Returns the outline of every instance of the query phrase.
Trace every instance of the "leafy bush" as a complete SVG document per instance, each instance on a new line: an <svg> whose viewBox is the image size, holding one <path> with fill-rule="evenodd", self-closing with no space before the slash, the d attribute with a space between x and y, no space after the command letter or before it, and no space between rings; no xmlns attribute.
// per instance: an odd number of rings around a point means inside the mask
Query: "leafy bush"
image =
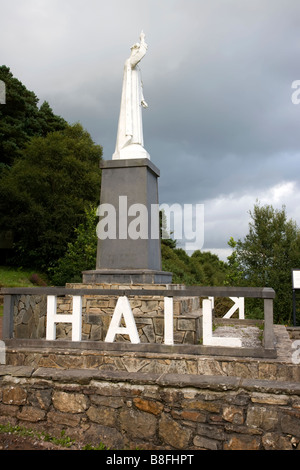
<svg viewBox="0 0 300 470"><path fill-rule="evenodd" d="M96 207L90 206L85 209L85 219L75 230L75 238L74 242L68 244L67 250L64 256L59 259L56 267L49 270L49 273L52 283L56 285L63 285L67 282L82 282L81 271L95 269L96 262L97 242L96 226L98 221L98 218L96 214Z"/></svg>

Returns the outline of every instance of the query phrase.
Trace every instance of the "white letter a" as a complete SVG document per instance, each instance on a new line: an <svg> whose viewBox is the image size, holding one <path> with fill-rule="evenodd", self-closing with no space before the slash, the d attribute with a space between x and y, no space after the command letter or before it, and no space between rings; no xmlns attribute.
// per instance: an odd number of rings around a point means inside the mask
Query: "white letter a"
<svg viewBox="0 0 300 470"><path fill-rule="evenodd" d="M118 298L118 299L111 322L104 342L114 342L116 334L125 334L129 335L131 343L137 344L141 342L140 341L133 314L130 305L128 298L125 296ZM120 326L123 314L125 322L126 327L122 327Z"/></svg>

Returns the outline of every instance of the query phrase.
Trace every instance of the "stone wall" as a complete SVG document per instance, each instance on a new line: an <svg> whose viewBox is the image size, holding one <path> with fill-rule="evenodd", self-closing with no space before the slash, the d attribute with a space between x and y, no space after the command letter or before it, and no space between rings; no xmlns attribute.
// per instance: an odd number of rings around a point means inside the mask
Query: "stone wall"
<svg viewBox="0 0 300 470"><path fill-rule="evenodd" d="M46 315L47 303L46 296L33 295L16 296L14 308L14 337L21 339L37 339L46 337ZM164 343L164 302L163 297L153 295L148 297L130 298L130 302L141 343ZM94 296L82 296L82 340L104 341L117 301L117 296L104 297ZM174 298L174 344L198 344L201 336L201 312L198 298L194 296L189 298ZM72 296L65 296L57 298L57 314L72 314ZM72 333L72 326L67 323L58 323L56 329L58 339L71 339ZM117 335L116 341L129 341L128 336ZM83 286L74 284L66 287L79 287ZM102 285L106 289L109 285Z"/></svg>
<svg viewBox="0 0 300 470"><path fill-rule="evenodd" d="M204 376L172 374L146 374L104 371L80 370L64 370L24 367L0 366L0 422L20 425L46 431L59 437L63 429L67 435L84 444L98 445L100 441L112 449L171 449L194 450L206 449L215 450L245 450L274 449L291 450L300 448L300 383L246 379L236 377Z"/></svg>
<svg viewBox="0 0 300 470"><path fill-rule="evenodd" d="M46 337L46 319L47 301L46 296L36 295L15 295L14 312L14 337L19 338L37 339Z"/></svg>

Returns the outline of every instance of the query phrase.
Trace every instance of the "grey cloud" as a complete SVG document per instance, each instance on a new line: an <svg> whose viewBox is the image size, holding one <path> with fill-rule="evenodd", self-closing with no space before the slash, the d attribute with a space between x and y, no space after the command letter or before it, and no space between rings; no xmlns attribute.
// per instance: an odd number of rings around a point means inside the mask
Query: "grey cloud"
<svg viewBox="0 0 300 470"><path fill-rule="evenodd" d="M300 144L299 137L300 107L291 103L292 82L300 78L300 51L299 30L300 4L298 0L173 0L129 0L125 2L121 0L46 0L42 2L27 0L25 9L23 0L5 2L0 0L2 24L0 34L2 62L11 67L12 72L30 89L34 90L41 100L47 99L56 112L71 122L80 121L88 129L95 141L104 146L104 159L110 159L114 150L120 101L123 67L132 43L137 41L141 28L145 31L149 49L141 64L145 96L149 105L143 116L145 144L153 162L162 170L159 184L161 202L193 203L214 200L220 195L235 193L237 198L246 193L255 201L256 195L283 181L298 181ZM209 238L220 249L224 244L220 229L214 227L215 234ZM233 232L239 219L227 218ZM291 197L288 210L297 215Z"/></svg>

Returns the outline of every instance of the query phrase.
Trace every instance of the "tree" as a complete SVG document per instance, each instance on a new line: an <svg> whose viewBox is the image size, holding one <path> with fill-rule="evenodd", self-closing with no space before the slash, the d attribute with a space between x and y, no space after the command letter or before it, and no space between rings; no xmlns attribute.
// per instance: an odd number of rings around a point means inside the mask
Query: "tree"
<svg viewBox="0 0 300 470"><path fill-rule="evenodd" d="M39 135L46 136L50 132L61 130L65 128L67 124L65 120L59 116L55 115L52 110L48 102L44 101L40 108L38 113L39 129Z"/></svg>
<svg viewBox="0 0 300 470"><path fill-rule="evenodd" d="M174 248L166 244L162 243L162 264L163 270L173 272L173 282L188 285L209 285L207 286L223 285L226 275L227 269L227 265L219 259L217 255L207 252L196 251L190 256L182 249Z"/></svg>
<svg viewBox="0 0 300 470"><path fill-rule="evenodd" d="M280 210L275 210L272 206L268 205L262 207L258 204L255 204L253 212L250 211L251 220L249 224L249 232L244 239L236 241L235 254L235 260L239 272L242 272L246 284L250 286L273 287L276 293L276 298L274 304L274 318L276 322L283 322L290 323L292 314L292 300L291 269L298 265L300 258L300 232L296 223L292 220L287 220L286 212L284 207Z"/></svg>
<svg viewBox="0 0 300 470"><path fill-rule="evenodd" d="M34 92L28 90L18 79L14 77L9 68L4 65L0 67L0 79L5 83L6 89L6 104L0 106L0 143L1 167L11 166L16 159L20 157L27 142L34 136L45 136L48 132L62 130L68 123L60 117L55 116L48 103L44 102L39 110L38 105L38 99Z"/></svg>
<svg viewBox="0 0 300 470"><path fill-rule="evenodd" d="M186 252L182 249L173 248L167 244L163 243L161 244L162 262L162 267L163 271L172 272L173 274L173 283L180 283L188 285L192 285L195 284L195 276L191 273L189 261L190 259Z"/></svg>
<svg viewBox="0 0 300 470"><path fill-rule="evenodd" d="M64 285L68 282L82 282L82 271L95 269L97 246L97 241L96 226L98 222L98 217L96 214L96 207L91 205L85 209L85 217L83 221L79 226L75 228L75 237L74 241L69 243L65 254L58 261L56 266L52 269L50 271L51 282L55 285Z"/></svg>
<svg viewBox="0 0 300 470"><path fill-rule="evenodd" d="M85 208L88 203L97 204L99 200L100 180L99 162L102 155L102 148L93 142L88 132L84 130L79 123L72 126L66 126L63 130L48 133L46 137L33 137L23 151L21 156L10 169L6 169L0 181L0 230L13 230L15 243L15 260L19 265L30 266L41 269L47 269L54 264L66 251L67 243L72 241L74 236L74 228L82 222L85 212Z"/></svg>
<svg viewBox="0 0 300 470"><path fill-rule="evenodd" d="M227 269L227 265L219 259L217 255L213 254L210 252L201 252L200 250L196 250L191 256L191 262L192 270L195 274L197 283L204 285L215 286L219 285L223 285L226 275Z"/></svg>
<svg viewBox="0 0 300 470"><path fill-rule="evenodd" d="M230 286L245 286L245 281L243 273L240 268L239 263L237 260L237 253L236 249L237 243L232 236L228 242L228 246L233 249L232 253L227 258L228 262L227 263L227 270L225 279L224 284Z"/></svg>

